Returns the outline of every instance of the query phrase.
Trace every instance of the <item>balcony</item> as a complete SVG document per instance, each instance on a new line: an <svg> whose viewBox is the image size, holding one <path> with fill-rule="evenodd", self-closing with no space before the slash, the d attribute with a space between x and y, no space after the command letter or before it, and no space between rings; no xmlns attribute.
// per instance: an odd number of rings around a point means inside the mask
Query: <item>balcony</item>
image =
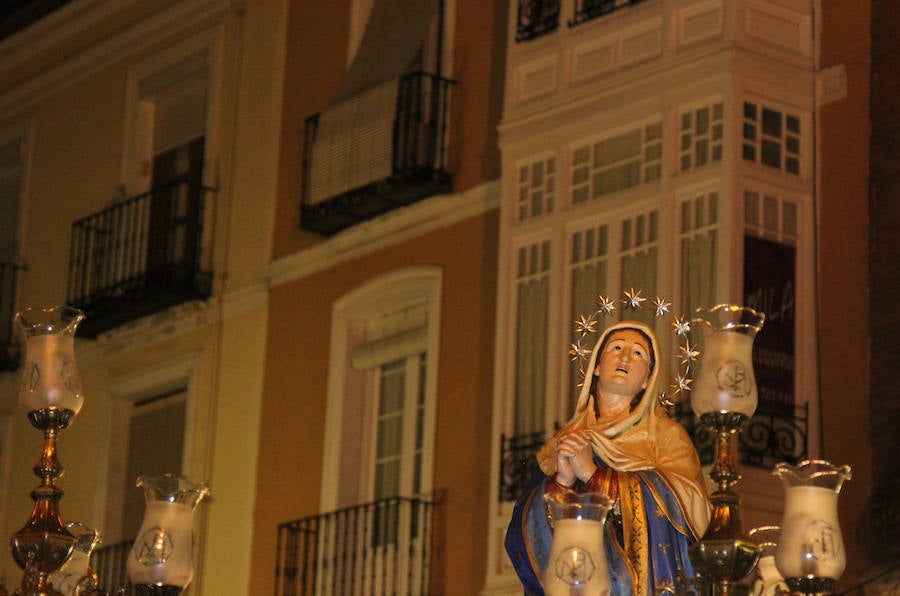
<svg viewBox="0 0 900 596"><path fill-rule="evenodd" d="M92 566L97 575L99 586L110 593L119 596L133 596L134 590L128 579L126 565L134 541L130 540L109 545L101 545L94 551L91 560Z"/></svg>
<svg viewBox="0 0 900 596"><path fill-rule="evenodd" d="M206 243L204 232L210 190L184 177L121 202L75 222L72 227L68 279L67 303L82 310L87 315L78 332L87 337L92 337L133 320L191 300L204 300L211 295L211 248Z"/></svg>
<svg viewBox="0 0 900 596"><path fill-rule="evenodd" d="M13 371L18 368L20 356L20 347L14 324L14 318L16 310L17 287L19 271L23 267L19 264L10 262L0 262L0 371Z"/></svg>
<svg viewBox="0 0 900 596"><path fill-rule="evenodd" d="M550 33L558 28L560 9L560 0L519 0L517 13L516 42L529 41Z"/></svg>
<svg viewBox="0 0 900 596"><path fill-rule="evenodd" d="M437 554L442 550L443 523L439 504L414 498L395 497L281 524L278 529L275 595L279 596L324 595L329 594L377 596L389 594L423 594L442 593L437 583L441 576Z"/></svg>
<svg viewBox="0 0 900 596"><path fill-rule="evenodd" d="M529 485L537 466L536 454L545 441L545 436L542 431L528 434L508 437L501 434L501 457L499 493L501 502L516 501Z"/></svg>
<svg viewBox="0 0 900 596"><path fill-rule="evenodd" d="M576 0L574 18L568 22L569 27L575 26L593 19L602 17L624 8L638 4L645 0Z"/></svg>
<svg viewBox="0 0 900 596"><path fill-rule="evenodd" d="M396 101L387 118L374 118L373 130L364 125L343 122L343 129L323 134L320 113L306 120L302 171L300 228L328 236L389 211L450 190L453 177L447 171L445 149L450 81L434 74L416 72L399 78L396 89ZM369 148L381 135L386 137L385 145L389 144L383 172L365 182L359 182L360 172L372 164L349 167L350 161L363 156L367 163L375 152ZM367 107L354 113L367 113Z"/></svg>

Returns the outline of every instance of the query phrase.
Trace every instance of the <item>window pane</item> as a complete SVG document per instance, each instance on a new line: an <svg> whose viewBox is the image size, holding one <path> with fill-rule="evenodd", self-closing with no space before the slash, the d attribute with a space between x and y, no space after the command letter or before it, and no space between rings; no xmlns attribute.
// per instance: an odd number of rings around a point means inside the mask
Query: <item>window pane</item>
<svg viewBox="0 0 900 596"><path fill-rule="evenodd" d="M709 126L709 112L707 108L703 108L697 111L696 134L701 135L706 134Z"/></svg>
<svg viewBox="0 0 900 596"><path fill-rule="evenodd" d="M757 120L757 106L750 102L744 102L744 118L750 120Z"/></svg>
<svg viewBox="0 0 900 596"><path fill-rule="evenodd" d="M747 140L756 140L756 125L748 123L744 123L743 128L743 138Z"/></svg>
<svg viewBox="0 0 900 596"><path fill-rule="evenodd" d="M382 415L403 410L403 402L405 379L405 364L404 360L396 360L381 367L381 376L379 410L379 414Z"/></svg>
<svg viewBox="0 0 900 596"><path fill-rule="evenodd" d="M545 275L540 278L519 284L517 292L516 375L515 413L515 434L524 434L544 429L544 415L547 345L547 319L549 296L549 281Z"/></svg>
<svg viewBox="0 0 900 596"><path fill-rule="evenodd" d="M595 145L594 167L600 167L621 161L630 157L639 156L641 147L641 135L639 130L635 130L612 138L596 144Z"/></svg>
<svg viewBox="0 0 900 596"><path fill-rule="evenodd" d="M782 113L764 107L762 114L762 128L763 134L780 138L782 135Z"/></svg>
<svg viewBox="0 0 900 596"><path fill-rule="evenodd" d="M761 163L770 167L779 168L781 167L781 144L767 140L763 140L761 144Z"/></svg>

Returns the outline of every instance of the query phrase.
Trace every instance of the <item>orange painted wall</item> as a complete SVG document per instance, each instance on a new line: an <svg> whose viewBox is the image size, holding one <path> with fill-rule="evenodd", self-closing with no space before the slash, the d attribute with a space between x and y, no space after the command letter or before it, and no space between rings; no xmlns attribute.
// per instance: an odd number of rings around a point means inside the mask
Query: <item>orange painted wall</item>
<svg viewBox="0 0 900 596"><path fill-rule="evenodd" d="M271 291L255 521L251 594L273 594L277 524L318 514L325 418L331 307L337 298L370 278L403 267L422 264L439 265L443 271L434 487L447 490L445 509L447 520L443 564L443 594L477 594L485 578L492 395L492 383L497 265L497 211L490 212L276 288Z"/></svg>
<svg viewBox="0 0 900 596"><path fill-rule="evenodd" d="M819 355L823 456L835 464L851 464L854 478L845 485L840 498L840 518L848 554L848 567L842 579L847 586L856 583L866 565L855 539L855 525L871 489L871 445L865 439L869 424L869 388L868 237L869 110L870 44L869 32L870 4L867 0L850 3L832 0L822 2L821 37L821 70L843 64L847 72L847 97L822 106L818 111L819 183L817 196L818 228Z"/></svg>

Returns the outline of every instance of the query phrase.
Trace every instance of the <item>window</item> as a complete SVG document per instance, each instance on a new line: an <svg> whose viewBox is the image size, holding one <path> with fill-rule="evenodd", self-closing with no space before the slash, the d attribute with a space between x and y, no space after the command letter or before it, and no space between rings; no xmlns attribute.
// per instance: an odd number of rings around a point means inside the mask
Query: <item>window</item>
<svg viewBox="0 0 900 596"><path fill-rule="evenodd" d="M744 101L743 108L742 156L744 160L757 163L795 175L800 175L801 119L799 115L750 101Z"/></svg>
<svg viewBox="0 0 900 596"><path fill-rule="evenodd" d="M412 497L427 494L431 489L431 475L440 290L440 270L432 267L416 267L386 274L361 286L336 302L333 315L331 365L334 373L329 384L326 439L323 473L333 477L337 469L338 479L323 483L322 507L327 511L397 496Z"/></svg>
<svg viewBox="0 0 900 596"><path fill-rule="evenodd" d="M184 54L164 55L145 65L139 65L131 73L131 105L125 178L124 182L129 195L147 191L152 187L169 182L177 175L190 175L202 180L208 109L209 66L210 54L207 48ZM194 161L183 162L177 170L173 156L180 151L193 151Z"/></svg>
<svg viewBox="0 0 900 596"><path fill-rule="evenodd" d="M124 536L132 537L136 536L143 518L145 507L143 491L134 487L137 476L157 476L167 473L180 476L182 469L186 406L186 390L180 389L173 392L156 396L130 404L130 417L124 492L124 506L122 514L122 531Z"/></svg>
<svg viewBox="0 0 900 596"><path fill-rule="evenodd" d="M744 194L745 220L744 265L744 284L745 304L766 313L766 323L755 342L754 351L754 365L759 392L760 410L792 415L795 403L795 329L797 322L796 309L798 226L799 206L796 202L748 189Z"/></svg>
<svg viewBox="0 0 900 596"><path fill-rule="evenodd" d="M679 230L678 235L680 247L680 283L681 297L679 308L686 314L693 313L699 307L709 308L717 304L715 295L718 276L716 267L718 228L718 194L715 190L697 193L679 200Z"/></svg>
<svg viewBox="0 0 900 596"><path fill-rule="evenodd" d="M682 112L680 116L679 141L679 167L681 171L688 171L714 162L721 161L723 153L723 102L717 102L713 104Z"/></svg>
<svg viewBox="0 0 900 596"><path fill-rule="evenodd" d="M543 430L545 420L548 342L548 319L550 295L550 281L551 251L550 242L545 240L518 247L515 283L516 307L515 374L515 435Z"/></svg>
<svg viewBox="0 0 900 596"><path fill-rule="evenodd" d="M576 146L572 153L572 170L571 174L572 202L579 203L659 179L661 175L662 161L662 122L655 122L591 144Z"/></svg>
<svg viewBox="0 0 900 596"><path fill-rule="evenodd" d="M170 473L174 474L191 473L185 446L186 434L194 404L190 382L196 362L193 358L180 357L145 369L130 369L125 376L109 378L108 386L112 400L108 482L104 523L104 542L112 543L134 539L144 514L143 492L134 485L139 475L149 476Z"/></svg>
<svg viewBox="0 0 900 596"><path fill-rule="evenodd" d="M516 42L528 41L555 31L558 27L560 10L560 0L518 0L516 34Z"/></svg>
<svg viewBox="0 0 900 596"><path fill-rule="evenodd" d="M24 186L24 140L17 136L11 139L5 140L0 136L0 262L5 263L15 262L18 258L19 246L19 212Z"/></svg>
<svg viewBox="0 0 900 596"><path fill-rule="evenodd" d="M609 225L604 223L573 232L570 238L569 276L570 294L570 317L573 321L596 311L598 294L608 295L611 283L608 278L610 265L609 260ZM572 360L570 375L568 411L573 412L577 401L579 383L583 377L582 364L577 358Z"/></svg>
<svg viewBox="0 0 900 596"><path fill-rule="evenodd" d="M550 213L554 210L554 206L556 182L556 167L555 158L549 157L518 167L517 190L517 221L523 221Z"/></svg>
<svg viewBox="0 0 900 596"><path fill-rule="evenodd" d="M0 134L0 370L14 370L18 365L15 346L16 340L13 319L17 306L18 272L20 268L19 249L20 206L24 192L25 152L25 139L15 132L8 136Z"/></svg>
<svg viewBox="0 0 900 596"><path fill-rule="evenodd" d="M632 288L640 289L648 296L654 295L657 289L658 243L659 230L658 221L658 211L654 210L622 220L621 225L621 281L619 285L620 293ZM628 314L632 317L652 325L654 316L651 310L643 310Z"/></svg>

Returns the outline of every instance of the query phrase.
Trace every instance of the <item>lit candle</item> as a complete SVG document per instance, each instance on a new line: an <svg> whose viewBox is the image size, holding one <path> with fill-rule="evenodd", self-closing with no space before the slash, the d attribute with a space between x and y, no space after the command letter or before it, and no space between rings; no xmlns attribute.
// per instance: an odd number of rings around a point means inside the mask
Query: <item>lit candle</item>
<svg viewBox="0 0 900 596"><path fill-rule="evenodd" d="M553 540L547 568L544 574L544 586L547 596L570 596L574 594L581 596L604 596L610 593L610 581L603 543L603 522L584 519L562 519L555 522Z"/></svg>
<svg viewBox="0 0 900 596"><path fill-rule="evenodd" d="M701 356L701 368L692 393L692 405L698 415L714 412L737 412L751 417L757 408L758 400L752 362L753 337L732 329L724 329L705 334Z"/></svg>
<svg viewBox="0 0 900 596"><path fill-rule="evenodd" d="M814 486L797 486L786 489L785 508L780 540L776 552L775 558L778 569L784 578L827 578L838 579L843 573L847 561L837 515L838 492L830 488Z"/></svg>
<svg viewBox="0 0 900 596"><path fill-rule="evenodd" d="M57 334L44 334L28 337L26 347L26 362L22 370L22 389L19 400L31 411L49 408L60 408L70 410L75 414L79 412L83 403L83 399L79 373L76 366L74 354L74 337Z"/></svg>
<svg viewBox="0 0 900 596"><path fill-rule="evenodd" d="M193 575L192 550L192 525L193 507L180 503L161 500L147 502L144 519L127 563L128 576L133 584L148 584L185 587L191 582Z"/></svg>

